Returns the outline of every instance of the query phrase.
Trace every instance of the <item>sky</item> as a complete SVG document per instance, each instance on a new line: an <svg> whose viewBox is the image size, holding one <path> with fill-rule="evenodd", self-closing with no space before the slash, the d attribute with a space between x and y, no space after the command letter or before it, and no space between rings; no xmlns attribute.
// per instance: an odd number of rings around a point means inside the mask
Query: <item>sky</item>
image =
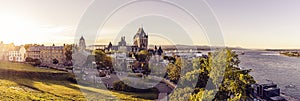
<svg viewBox="0 0 300 101"><path fill-rule="evenodd" d="M206 2L209 6L218 22L221 32L222 37L226 46L260 49L274 48L300 49L300 19L299 0L207 0ZM48 45L56 44L61 45L64 43L72 43L76 42L78 27L82 18L86 13L94 0L0 0L0 40L6 43L14 43L18 45L29 43L38 43ZM141 25L149 35L150 40L150 44L181 44L204 45L210 45L210 40L208 39L204 29L199 26L194 22L192 17L188 15L183 11L171 5L150 1L148 2L140 2L126 5L115 11L111 10L110 12L114 12L111 16L105 15L101 10L93 11L104 17L108 16L106 22L101 25L103 26L98 28L97 33L78 33L86 38L88 44L107 44L111 41L115 44L119 41L121 36L126 36L126 41L132 45L132 37ZM104 0L105 8L114 7L118 3L108 3ZM199 8L199 6L192 5L194 0L191 0L191 8ZM96 40L88 40L96 38Z"/></svg>

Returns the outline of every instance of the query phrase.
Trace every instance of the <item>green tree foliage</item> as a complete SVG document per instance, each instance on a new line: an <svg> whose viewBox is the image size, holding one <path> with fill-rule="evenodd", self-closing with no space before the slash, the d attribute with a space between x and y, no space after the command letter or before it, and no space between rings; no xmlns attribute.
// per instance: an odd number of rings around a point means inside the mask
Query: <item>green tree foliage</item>
<svg viewBox="0 0 300 101"><path fill-rule="evenodd" d="M142 62L146 62L150 60L151 54L149 54L147 50L142 50L136 54L135 57L137 60L137 61Z"/></svg>
<svg viewBox="0 0 300 101"><path fill-rule="evenodd" d="M111 57L107 56L104 52L103 50L94 50L93 53L93 55L96 57L94 58L97 65L97 69L111 69L112 71L113 67L112 69L113 65L112 67L112 61Z"/></svg>
<svg viewBox="0 0 300 101"><path fill-rule="evenodd" d="M152 88L145 89L141 89L134 87L133 87L127 84L146 85L141 81L133 81L126 79L124 79L121 81L122 80L116 81L113 82L113 86L114 90L129 92L144 92L142 93L147 92L158 92L158 89L154 87Z"/></svg>
<svg viewBox="0 0 300 101"><path fill-rule="evenodd" d="M65 65L69 65L68 66L72 65L72 57L74 45L72 44L68 45L64 45L64 53L65 51L64 55L65 54L66 61Z"/></svg>
<svg viewBox="0 0 300 101"><path fill-rule="evenodd" d="M189 100L194 101L206 101L210 100L214 98L213 93L213 91L203 90L205 89L200 89L198 93L191 95Z"/></svg>
<svg viewBox="0 0 300 101"><path fill-rule="evenodd" d="M181 67L171 63L169 63L167 69L167 73L168 79L169 79L174 82L177 83L180 77L181 69Z"/></svg>
<svg viewBox="0 0 300 101"><path fill-rule="evenodd" d="M171 101L186 101L190 99L191 97L191 92L194 90L190 87L186 87L184 88L176 88L172 94L169 99Z"/></svg>
<svg viewBox="0 0 300 101"><path fill-rule="evenodd" d="M181 70L182 63L181 58L177 57L174 57L175 62L173 64L172 62L168 64L167 69L167 75L168 79L169 79L173 82L177 83L180 78ZM172 58L168 57L166 58L170 59Z"/></svg>
<svg viewBox="0 0 300 101"><path fill-rule="evenodd" d="M24 47L27 51L30 47L35 46L42 46L44 45L34 44L25 44Z"/></svg>
<svg viewBox="0 0 300 101"><path fill-rule="evenodd" d="M169 57L165 57L166 59L175 60L174 64L173 62L172 62L168 64L167 69L167 75L170 80L176 83L178 82L181 75L182 74L184 74L191 71L193 69L189 67L193 66L191 65L193 64L188 62L190 61L186 60L185 60L179 57L173 57L175 58Z"/></svg>
<svg viewBox="0 0 300 101"><path fill-rule="evenodd" d="M149 62L151 55L147 50L141 50L141 51L137 53L134 55L137 61L134 62L132 66L133 66L133 70L142 69L143 71L142 73L147 75L150 74L151 70L149 67Z"/></svg>
<svg viewBox="0 0 300 101"><path fill-rule="evenodd" d="M238 66L240 62L237 54L228 49L224 49L213 53L209 53L209 58L197 58L193 60L192 66L193 70L180 77L180 81L177 86L184 88L180 89L173 92L175 93L171 95L171 98L179 98L188 91L182 89L188 88L189 89L195 87L195 88L189 98L189 100L196 101L209 100L207 99L214 100L227 100L231 101L244 100L247 98L246 90L248 86L255 83L255 81L251 75L249 75L250 70L240 70ZM213 86L219 90L217 91L212 89L207 89L207 86ZM197 84L192 82L198 80Z"/></svg>

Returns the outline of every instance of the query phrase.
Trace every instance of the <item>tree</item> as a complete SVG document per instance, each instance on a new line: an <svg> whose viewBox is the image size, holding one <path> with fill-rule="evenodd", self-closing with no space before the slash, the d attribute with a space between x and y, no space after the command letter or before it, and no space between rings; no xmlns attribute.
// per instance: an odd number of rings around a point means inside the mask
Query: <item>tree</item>
<svg viewBox="0 0 300 101"><path fill-rule="evenodd" d="M228 49L224 49L216 52L210 53L208 58L197 58L193 60L193 71L187 73L180 77L180 81L177 85L177 87L184 87L174 91L175 95L171 95L171 98L178 98L181 96L187 98L187 95L183 95L190 92L184 89L187 89L194 87L195 88L188 100L196 101L209 100L215 100L220 101L226 100L233 101L242 100L246 100L247 96L247 87L250 85L255 83L255 81L251 75L249 75L250 70L241 70L237 67L240 62L237 54ZM205 88L207 84L215 87L219 90ZM191 83L191 81L196 81L194 80L198 79L198 83ZM175 64L180 64L179 62L175 62ZM223 70L223 75L220 74ZM221 79L220 76L224 76Z"/></svg>
<svg viewBox="0 0 300 101"><path fill-rule="evenodd" d="M141 62L145 62L150 60L150 58L151 54L147 53L149 52L145 50L142 50L136 54L135 57L137 60L137 61Z"/></svg>
<svg viewBox="0 0 300 101"><path fill-rule="evenodd" d="M37 66L41 65L41 61L38 59L34 59L33 62L32 66L33 64L33 66Z"/></svg>
<svg viewBox="0 0 300 101"><path fill-rule="evenodd" d="M33 62L34 59L30 57L26 57L25 60L27 62Z"/></svg>
<svg viewBox="0 0 300 101"><path fill-rule="evenodd" d="M64 45L64 49L66 60L65 66L66 65L67 66L71 66L72 64L72 57L74 45L73 44L71 45Z"/></svg>
<svg viewBox="0 0 300 101"><path fill-rule="evenodd" d="M172 81L176 83L177 83L180 77L181 72L181 68L182 64L181 58L177 57L179 58L174 59L176 60L174 64L173 63L169 63L167 69L167 77Z"/></svg>
<svg viewBox="0 0 300 101"><path fill-rule="evenodd" d="M149 67L149 62L151 55L147 50L141 50L141 51L135 54L134 55L137 61L135 61L132 67L133 72L135 72L135 70L140 69L142 70L142 73L147 75L150 74L151 70Z"/></svg>
<svg viewBox="0 0 300 101"><path fill-rule="evenodd" d="M52 60L53 65L54 64L58 64L59 62L56 58Z"/></svg>
<svg viewBox="0 0 300 101"><path fill-rule="evenodd" d="M157 51L158 55L162 55L163 51L161 47L161 45Z"/></svg>
<svg viewBox="0 0 300 101"><path fill-rule="evenodd" d="M44 45L34 44L25 44L24 47L27 51L30 47L35 46L42 46Z"/></svg>
<svg viewBox="0 0 300 101"><path fill-rule="evenodd" d="M97 69L108 69L113 70L112 60L111 57L107 56L104 52L104 50L100 50L98 49L93 51L93 55L95 55L95 61L97 65Z"/></svg>

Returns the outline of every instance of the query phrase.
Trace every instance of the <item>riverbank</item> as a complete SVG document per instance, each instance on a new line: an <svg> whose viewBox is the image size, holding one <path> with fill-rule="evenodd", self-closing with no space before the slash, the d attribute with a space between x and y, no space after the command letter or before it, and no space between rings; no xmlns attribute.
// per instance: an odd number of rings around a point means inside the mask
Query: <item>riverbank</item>
<svg viewBox="0 0 300 101"><path fill-rule="evenodd" d="M281 55L292 57L300 57L300 52L280 52Z"/></svg>

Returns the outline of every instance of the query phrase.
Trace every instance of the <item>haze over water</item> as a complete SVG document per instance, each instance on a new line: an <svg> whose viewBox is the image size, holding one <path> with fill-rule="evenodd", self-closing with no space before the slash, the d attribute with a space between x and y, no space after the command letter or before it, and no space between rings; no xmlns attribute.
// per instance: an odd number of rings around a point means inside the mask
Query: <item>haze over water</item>
<svg viewBox="0 0 300 101"><path fill-rule="evenodd" d="M281 55L277 52L261 51L247 51L246 50L245 55L239 55L239 58L241 62L240 65L243 69L252 69L252 73L251 71L250 73L259 84L264 83L270 83L272 82L278 85L281 91L281 93L286 93L284 94L295 98L299 99L300 101L300 74L299 76L300 70L300 58L293 57L289 57ZM294 87L290 86L292 85L296 86Z"/></svg>

